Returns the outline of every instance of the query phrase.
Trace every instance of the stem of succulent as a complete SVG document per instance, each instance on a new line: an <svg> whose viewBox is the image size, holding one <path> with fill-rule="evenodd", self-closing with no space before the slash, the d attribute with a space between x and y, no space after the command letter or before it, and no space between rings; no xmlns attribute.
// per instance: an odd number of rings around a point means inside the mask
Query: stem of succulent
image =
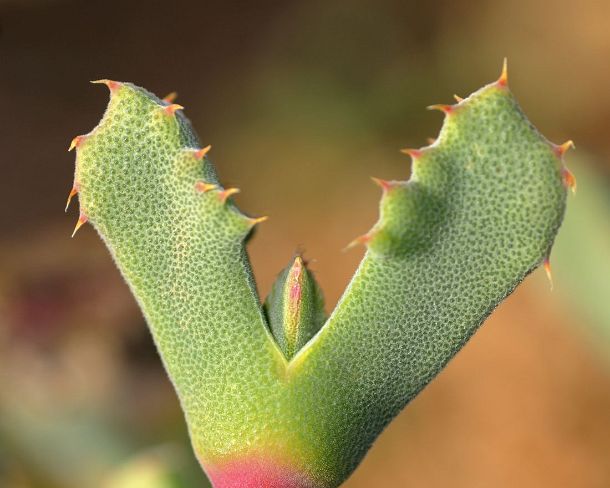
<svg viewBox="0 0 610 488"><path fill-rule="evenodd" d="M210 146L202 147L181 107L129 83L101 80L111 91L110 103L99 125L89 134L75 138L71 146L77 152L75 178L69 198L79 195L80 215L76 230L88 221L98 230L141 307L185 413L195 452L216 487L335 488L354 471L375 439L396 414L428 384L469 339L495 307L535 268L547 260L564 213L567 189L576 182L565 166L564 155L571 143L555 145L546 141L526 118L509 89L506 68L499 79L453 105L436 106L446 118L438 138L425 148L403 150L413 159L412 177L407 181L375 180L382 190L379 221L354 243L366 245L366 255L332 314L325 318L321 291L300 256L281 273L263 307L259 299L244 244L253 227L265 219L246 216L231 201L238 189L223 187L208 156Z"/></svg>

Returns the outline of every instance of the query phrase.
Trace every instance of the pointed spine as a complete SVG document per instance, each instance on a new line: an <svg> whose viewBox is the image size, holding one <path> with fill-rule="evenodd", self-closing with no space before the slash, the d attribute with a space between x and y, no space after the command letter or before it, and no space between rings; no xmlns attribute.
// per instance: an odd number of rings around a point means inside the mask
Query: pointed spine
<svg viewBox="0 0 610 488"><path fill-rule="evenodd" d="M254 227L254 226L264 222L268 220L268 216L260 216L262 217L254 218L247 218L248 224L249 222L250 227Z"/></svg>
<svg viewBox="0 0 610 488"><path fill-rule="evenodd" d="M497 86L503 88L507 88L508 86L508 62L506 56L503 61L503 65L501 74L497 81L496 82Z"/></svg>
<svg viewBox="0 0 610 488"><path fill-rule="evenodd" d="M390 181L374 177L371 177L372 181L378 186L382 189L384 194L390 191L398 185L398 182L394 181Z"/></svg>
<svg viewBox="0 0 610 488"><path fill-rule="evenodd" d="M174 91L166 95L162 100L167 103L169 104L173 103L176 99L178 95L177 92Z"/></svg>
<svg viewBox="0 0 610 488"><path fill-rule="evenodd" d="M202 193L206 193L209 191L217 189L218 187L217 185L212 183L208 183L204 181L200 181L195 184L195 188L197 192Z"/></svg>
<svg viewBox="0 0 610 488"><path fill-rule="evenodd" d="M455 105L441 104L435 104L427 107L428 110L436 110L441 111L447 115L449 115L453 113L455 109Z"/></svg>
<svg viewBox="0 0 610 488"><path fill-rule="evenodd" d="M575 145L573 141L569 140L559 145L553 145L553 150L556 155L558 158L562 158L569 149L575 149Z"/></svg>
<svg viewBox="0 0 610 488"><path fill-rule="evenodd" d="M78 219L72 234L71 237L73 238L79 229L88 221L88 218L85 214L81 213Z"/></svg>
<svg viewBox="0 0 610 488"><path fill-rule="evenodd" d="M82 143L86 140L87 136L85 135L80 135L73 138L68 149L68 152L70 152L74 149L78 149L78 147L82 145Z"/></svg>
<svg viewBox="0 0 610 488"><path fill-rule="evenodd" d="M548 255L544 260L543 265L547 278L549 282L551 291L553 290L553 280L551 267L550 258Z"/></svg>
<svg viewBox="0 0 610 488"><path fill-rule="evenodd" d="M414 161L420 158L423 154L423 150L420 149L404 148L400 150L400 152L407 155L411 157Z"/></svg>
<svg viewBox="0 0 610 488"><path fill-rule="evenodd" d="M223 204L226 203L227 199L233 195L238 193L241 191L237 188L229 188L223 190L219 192L218 197L219 199Z"/></svg>
<svg viewBox="0 0 610 488"><path fill-rule="evenodd" d="M165 113L169 115L175 115L175 112L179 110L183 110L185 108L184 107L178 104L169 104L171 105L163 106L162 108Z"/></svg>
<svg viewBox="0 0 610 488"><path fill-rule="evenodd" d="M565 155L569 149L575 149L575 143L571 140L569 140L559 145L550 143L555 156L560 159L562 164L561 173L562 180L565 187L569 189L575 194L577 186L575 175L566 167L564 160Z"/></svg>
<svg viewBox="0 0 610 488"><path fill-rule="evenodd" d="M194 152L195 158L198 160L202 160L207 154L211 149L213 147L210 145L207 146Z"/></svg>
<svg viewBox="0 0 610 488"><path fill-rule="evenodd" d="M65 208L65 212L67 212L70 205L71 201L74 196L78 194L78 190L76 186L76 185L72 187L68 196Z"/></svg>
<svg viewBox="0 0 610 488"><path fill-rule="evenodd" d="M93 84L104 84L107 86L111 93L115 92L123 86L124 85L120 82L115 81L107 79L100 79L98 80L94 80L90 82Z"/></svg>
<svg viewBox="0 0 610 488"><path fill-rule="evenodd" d="M368 243L372 240L373 236L370 232L368 233L367 233L357 237L353 240L345 247L343 251L347 251L357 246L361 245L368 246Z"/></svg>
<svg viewBox="0 0 610 488"><path fill-rule="evenodd" d="M562 171L562 179L565 187L571 190L573 194L576 193L577 183L576 179L574 175L567 167L563 167L561 171Z"/></svg>

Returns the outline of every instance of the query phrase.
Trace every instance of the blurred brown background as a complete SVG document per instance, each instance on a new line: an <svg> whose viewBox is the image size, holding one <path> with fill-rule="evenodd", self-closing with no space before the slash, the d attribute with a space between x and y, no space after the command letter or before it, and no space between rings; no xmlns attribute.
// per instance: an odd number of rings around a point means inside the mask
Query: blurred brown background
<svg viewBox="0 0 610 488"><path fill-rule="evenodd" d="M2 96L0 203L0 487L15 488L175 488L208 486L190 452L181 414L137 307L93 229L85 226L73 241L69 236L76 220L76 206L65 216L62 210L72 180L73 156L65 151L73 136L90 131L102 115L108 92L87 82L101 77L136 82L161 96L175 90L205 144L213 144L212 156L225 183L243 188L236 202L250 214L271 216L249 246L261 296L298 246L305 248L332 308L361 258L361 251L341 252L344 245L375 222L379 194L367 177L407 178L410 165L397 149L421 145L440 128L441 116L424 110L428 104L451 102L453 93L464 96L498 76L503 56L509 56L511 86L531 120L555 143L573 138L578 148L567 160L580 183L552 257L556 284L552 294L542 272L535 273L507 300L445 371L414 401L383 435L345 487L567 487L604 488L610 486L610 78L610 2L442 0L421 2L393 0L229 1L121 1L0 0L0 92Z"/></svg>

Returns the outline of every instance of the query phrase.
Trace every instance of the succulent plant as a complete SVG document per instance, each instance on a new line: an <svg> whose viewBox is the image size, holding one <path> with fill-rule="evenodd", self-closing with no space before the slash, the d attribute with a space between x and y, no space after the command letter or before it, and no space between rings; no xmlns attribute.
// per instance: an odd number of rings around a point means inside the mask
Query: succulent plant
<svg viewBox="0 0 610 488"><path fill-rule="evenodd" d="M326 319L320 289L300 256L281 273L264 306L259 299L244 245L254 226L265 219L244 215L230 198L239 190L222 186L208 155L210 145L203 148L180 106L129 83L101 80L110 90L110 103L99 125L87 135L75 137L70 147L77 149L75 177L70 197L79 195L80 215L75 231L88 220L98 230L141 307L182 406L197 457L215 487L329 488L338 486L353 472L384 427L428 384L466 342L496 306L537 266L546 263L564 213L567 189L575 182L562 159L571 142L556 146L544 139L526 118L508 88L506 68L499 79L453 105L434 105L446 115L438 138L426 148L404 150L412 159L412 175L408 181L375 180L382 189L379 220L367 233L353 241L367 247L364 257L333 312Z"/></svg>

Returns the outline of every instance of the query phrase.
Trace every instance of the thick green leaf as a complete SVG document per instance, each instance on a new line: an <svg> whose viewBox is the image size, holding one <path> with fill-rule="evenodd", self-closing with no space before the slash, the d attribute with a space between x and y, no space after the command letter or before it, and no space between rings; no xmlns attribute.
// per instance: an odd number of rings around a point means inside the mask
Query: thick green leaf
<svg viewBox="0 0 610 488"><path fill-rule="evenodd" d="M414 152L413 174L408 182L379 182L383 189L379 222L359 240L369 249L334 312L313 338L307 342L320 326L316 313L286 313L280 296L290 285L289 269L268 300L269 325L257 296L244 246L245 239L256 221L240 213L230 201L230 192L223 190L190 125L178 109L130 83L107 82L113 96L99 127L74 142L78 149L75 182L80 198L82 221L88 218L100 232L141 306L182 403L198 457L216 487L336 487L352 472L383 428L449 361L493 310L548 255L564 213L567 171L561 162L566 146L556 147L541 136L523 114L509 90L504 76L452 107L442 107L447 117L437 142ZM308 302L309 311L321 310L314 298ZM302 338L293 331L308 331Z"/></svg>

